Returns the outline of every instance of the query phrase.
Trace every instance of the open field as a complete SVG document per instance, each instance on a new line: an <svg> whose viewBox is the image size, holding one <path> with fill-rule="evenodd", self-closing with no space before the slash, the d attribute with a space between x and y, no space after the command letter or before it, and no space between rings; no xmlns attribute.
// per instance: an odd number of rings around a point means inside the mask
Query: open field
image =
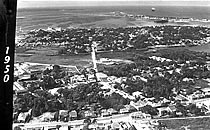
<svg viewBox="0 0 210 130"><path fill-rule="evenodd" d="M203 52L205 52L210 53L210 43L206 44L197 46L193 46L189 47L190 46L182 47L171 47L167 49L174 49L172 50L176 49L178 50L183 49L188 49L192 51ZM158 48L161 49L166 49L164 48Z"/></svg>
<svg viewBox="0 0 210 130"><path fill-rule="evenodd" d="M70 65L74 65L81 66L88 65L90 60L91 60L91 56L87 54L88 55L80 55L62 56L55 56L54 53L55 55L57 51L56 48L35 48L37 49L29 50L28 50L24 52L20 53L16 53L15 56L15 61L18 62L32 62L39 63L56 64Z"/></svg>
<svg viewBox="0 0 210 130"><path fill-rule="evenodd" d="M197 51L210 53L210 43L205 45L200 46L188 47L186 48L193 51Z"/></svg>
<svg viewBox="0 0 210 130"><path fill-rule="evenodd" d="M202 118L186 119L172 120L168 120L160 121L165 124L166 124L168 129L171 130L187 130L184 128L188 128L190 130L209 130L210 128L210 118L208 117L206 118Z"/></svg>
<svg viewBox="0 0 210 130"><path fill-rule="evenodd" d="M88 66L92 64L91 57L91 55L89 54L72 55L60 56L56 56L58 48L52 48L48 47L50 48L37 48L28 50L21 48L18 49L18 53L15 54L15 61L20 62L26 61L29 62L36 62L54 64L75 65L80 66ZM126 60L132 57L136 54L142 54L145 52L142 50L131 50L133 51L119 52L121 51L115 52L110 52L98 53L97 55L97 59L104 58L124 59L126 59ZM182 47L168 48L171 49L188 49L194 51L201 51L210 53L210 44L205 44L207 45L188 47Z"/></svg>
<svg viewBox="0 0 210 130"><path fill-rule="evenodd" d="M18 62L33 62L37 63L56 64L71 65L82 66L88 66L92 65L92 61L91 56L90 54L70 55L66 55L60 56L56 55L57 53L57 49L59 48L36 48L38 49L33 49L24 51L20 53L15 53L15 61ZM110 52L98 53L97 55L97 59L104 58L124 59L128 59L131 57L135 54L140 53L144 53L141 51L129 52L129 51L127 52Z"/></svg>

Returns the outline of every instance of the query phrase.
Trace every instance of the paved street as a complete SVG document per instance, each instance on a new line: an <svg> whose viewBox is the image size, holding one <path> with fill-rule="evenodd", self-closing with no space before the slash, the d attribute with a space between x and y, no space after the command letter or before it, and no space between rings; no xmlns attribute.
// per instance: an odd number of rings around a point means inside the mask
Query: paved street
<svg viewBox="0 0 210 130"><path fill-rule="evenodd" d="M57 125L66 126L72 125L73 126L77 126L82 125L84 120L74 120L76 121L64 122L45 122L29 123L15 123L14 122L13 127L20 125L23 125L28 128L35 127L41 127L39 126L46 127L52 127ZM130 121L129 114L117 114L119 115L115 115L107 117L102 117L96 118L98 123L109 124L111 120L114 122L115 122L121 121L128 122ZM158 120L171 120L188 119L205 118L210 118L210 115L206 116L202 116L192 117L185 117L173 118L151 119L151 121Z"/></svg>

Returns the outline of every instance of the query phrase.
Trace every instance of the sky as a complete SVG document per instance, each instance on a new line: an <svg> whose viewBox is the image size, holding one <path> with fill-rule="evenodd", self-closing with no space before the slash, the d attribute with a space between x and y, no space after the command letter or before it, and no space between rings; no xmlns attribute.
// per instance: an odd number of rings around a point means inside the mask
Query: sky
<svg viewBox="0 0 210 130"><path fill-rule="evenodd" d="M50 7L69 6L123 6L127 5L131 6L138 5L152 5L156 6L160 5L171 6L210 6L210 0L18 0L18 8L22 8L39 7Z"/></svg>

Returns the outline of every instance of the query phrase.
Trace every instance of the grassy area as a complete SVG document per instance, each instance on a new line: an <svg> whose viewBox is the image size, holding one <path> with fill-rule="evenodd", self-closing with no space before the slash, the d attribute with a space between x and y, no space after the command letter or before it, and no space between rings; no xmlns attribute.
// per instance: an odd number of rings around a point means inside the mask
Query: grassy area
<svg viewBox="0 0 210 130"><path fill-rule="evenodd" d="M91 60L91 56L89 55L80 55L58 56L52 56L52 55L57 53L57 48L36 48L34 49L33 49L21 52L22 53L16 53L15 56L15 61L18 62L34 62L41 63L56 64L71 65L75 65L82 66L87 65L89 64ZM27 55L27 54L31 54L32 55Z"/></svg>
<svg viewBox="0 0 210 130"><path fill-rule="evenodd" d="M100 53L96 56L99 58L103 58L101 57L105 58L120 59L125 59L126 60L131 58L137 54L144 54L144 51L142 50L132 50L130 51L118 51L112 52Z"/></svg>
<svg viewBox="0 0 210 130"><path fill-rule="evenodd" d="M191 130L209 130L210 128L210 117L206 117L208 118L202 118L192 119L188 119L172 120L168 120L160 121L165 124L166 124L166 125L168 129L179 130L184 130L183 126L189 126L187 127Z"/></svg>
<svg viewBox="0 0 210 130"><path fill-rule="evenodd" d="M15 48L15 52L18 53L23 53L27 51L28 51L28 49L24 47L18 47L20 48Z"/></svg>
<svg viewBox="0 0 210 130"><path fill-rule="evenodd" d="M20 62L37 62L41 63L58 64L70 65L85 66L89 66L92 62L91 55L89 54L71 55L65 55L61 56L55 55L53 54L57 54L57 49L59 48L49 48L51 47L43 48L39 48L39 47L37 48L24 50L19 52L15 54L15 61ZM98 53L97 55L97 59L104 58L123 59L128 59L132 57L136 54L143 54L143 51L137 50L135 51L131 51L123 52L119 51L115 52L110 52ZM52 56L53 55L55 56Z"/></svg>
<svg viewBox="0 0 210 130"><path fill-rule="evenodd" d="M206 44L198 46L184 47L172 47L167 49L173 49L174 50L175 49L180 50L187 49L192 51L201 52L205 52L210 53L210 43Z"/></svg>
<svg viewBox="0 0 210 130"><path fill-rule="evenodd" d="M210 86L208 84L210 83L202 79L200 79L195 81L195 86L199 86L203 88L206 88Z"/></svg>
<svg viewBox="0 0 210 130"><path fill-rule="evenodd" d="M57 53L58 48L54 47L39 47L31 49L21 48L17 48L16 50L15 61L24 62L22 61L35 62L46 63L55 64L59 64L78 65L85 66L90 64L91 62L91 56L90 54L70 55L58 56L56 55ZM133 57L137 54L141 54L145 55L144 50L132 50L130 51L121 51L109 52L97 53L97 59L104 58L123 59L129 59ZM205 80L204 82L199 81L195 83L197 84L195 85L208 85ZM182 47L178 47L174 48L169 48L167 49L178 50L187 49L186 47L180 48ZM154 55L158 55L157 53L153 53L153 54L150 52L151 53L147 53L147 55Z"/></svg>
<svg viewBox="0 0 210 130"><path fill-rule="evenodd" d="M205 52L210 53L210 43L208 44L207 44L200 46L187 47L187 49L194 51L203 52Z"/></svg>

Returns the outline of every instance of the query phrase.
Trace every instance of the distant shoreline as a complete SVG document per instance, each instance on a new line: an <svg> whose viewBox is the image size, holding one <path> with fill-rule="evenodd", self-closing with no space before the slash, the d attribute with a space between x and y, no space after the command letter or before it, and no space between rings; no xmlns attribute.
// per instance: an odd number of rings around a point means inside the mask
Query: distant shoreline
<svg viewBox="0 0 210 130"><path fill-rule="evenodd" d="M104 28L109 27L113 28L122 27L127 27L150 26L168 25L193 26L201 26L210 27L210 15L209 11L208 6L191 6L187 7L177 6L170 7L164 6L113 6L109 7L103 6L90 6L86 7L78 6L70 6L68 7L48 7L26 8L18 9L17 16L17 31L22 29L24 31L42 28L45 29L49 27L59 27L66 28L70 27L77 28L92 28L99 27ZM164 18L162 19L168 19L168 23L160 24L162 23L156 23L153 21ZM112 14L118 12L123 13L118 16L114 14ZM139 17L134 19L136 20L132 20L133 17L128 15L136 16ZM152 10L153 7L157 10L153 11Z"/></svg>

